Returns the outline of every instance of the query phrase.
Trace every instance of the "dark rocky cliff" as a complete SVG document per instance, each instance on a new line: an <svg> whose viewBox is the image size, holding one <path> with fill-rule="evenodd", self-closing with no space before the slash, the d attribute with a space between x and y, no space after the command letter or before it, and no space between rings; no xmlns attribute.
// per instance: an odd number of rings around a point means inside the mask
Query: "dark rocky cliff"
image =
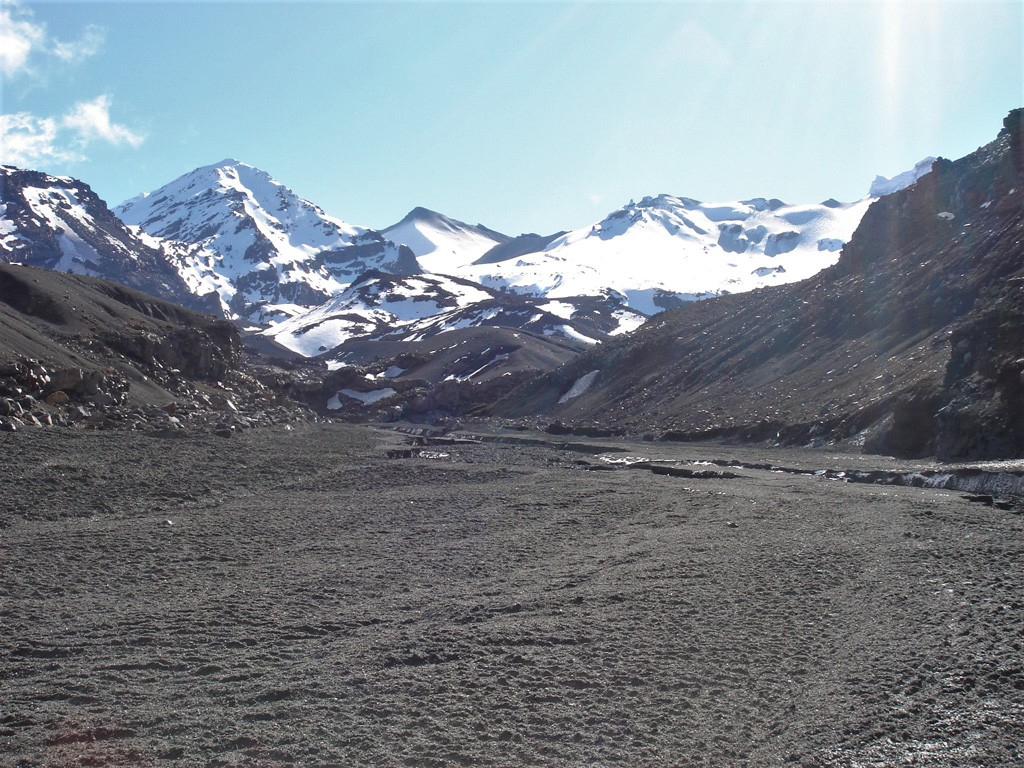
<svg viewBox="0 0 1024 768"><path fill-rule="evenodd" d="M866 450L907 456L935 454L950 459L1024 455L1021 426L1024 320L1024 176L1021 122L1024 110L1010 112L996 140L960 160L937 160L932 171L910 187L873 203L835 266L802 283L696 303L660 315L631 336L603 344L558 371L530 383L493 408L499 417L559 419L570 429L641 432L684 439L712 438L789 443L860 442ZM598 371L589 390L560 403L580 376Z"/></svg>

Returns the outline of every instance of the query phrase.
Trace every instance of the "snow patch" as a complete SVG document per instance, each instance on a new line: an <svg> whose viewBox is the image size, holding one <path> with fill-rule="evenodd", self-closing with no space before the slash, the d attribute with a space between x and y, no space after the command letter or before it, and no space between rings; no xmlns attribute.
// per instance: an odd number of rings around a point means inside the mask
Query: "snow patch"
<svg viewBox="0 0 1024 768"><path fill-rule="evenodd" d="M552 301L537 307L537 308L544 311L566 320L570 320L575 312L575 307L568 303L556 301Z"/></svg>
<svg viewBox="0 0 1024 768"><path fill-rule="evenodd" d="M599 373L599 370L594 370L577 379L569 390L559 399L558 403L563 404L585 393L593 383Z"/></svg>
<svg viewBox="0 0 1024 768"><path fill-rule="evenodd" d="M613 330L609 332L609 336L617 336L634 331L645 323L647 318L637 313L626 310L621 310L612 313L619 325Z"/></svg>
<svg viewBox="0 0 1024 768"><path fill-rule="evenodd" d="M559 326L556 330L561 332L565 337L572 339L577 340L590 345L596 345L598 341L579 332L568 324Z"/></svg>

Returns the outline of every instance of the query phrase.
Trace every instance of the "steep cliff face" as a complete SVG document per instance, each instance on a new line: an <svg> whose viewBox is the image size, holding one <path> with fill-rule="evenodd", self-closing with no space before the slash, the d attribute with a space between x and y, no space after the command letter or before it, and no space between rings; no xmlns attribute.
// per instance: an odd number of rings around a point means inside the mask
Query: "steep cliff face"
<svg viewBox="0 0 1024 768"><path fill-rule="evenodd" d="M238 329L229 321L202 314L109 281L14 265L0 265L0 330L5 330L0 345L0 362L24 357L44 360L53 365L75 365L98 369L109 367L115 359L125 359L149 376L172 375L209 381L219 381L240 364L242 348Z"/></svg>
<svg viewBox="0 0 1024 768"><path fill-rule="evenodd" d="M238 428L305 418L307 411L288 401L282 391L255 378L245 363L239 331L230 321L199 313L110 281L20 265L0 264L0 431L16 431L26 427L61 425L79 428L177 431L198 429L228 437Z"/></svg>
<svg viewBox="0 0 1024 768"><path fill-rule="evenodd" d="M1024 369L1024 169L1023 110L1014 110L1005 118L1003 129L995 141L959 161L936 161L932 173L922 178L911 191L881 199L868 213L836 268L838 278L858 273L869 276L860 303L870 310L892 308L890 321L898 332L907 329L945 330L949 343L943 379L930 379L899 399L894 409L892 429L882 434L874 447L896 453L930 451L944 458L987 458L1024 455L1022 380ZM890 284L899 281L895 296Z"/></svg>
<svg viewBox="0 0 1024 768"><path fill-rule="evenodd" d="M907 455L937 454L947 459L1023 455L1018 438L1024 356L1021 309L1024 279L1024 178L1020 110L1013 111L995 141L957 161L940 160L916 184L874 202L834 266L801 283L702 302L664 313L627 338L604 343L557 372L536 380L496 406L495 414L517 418L540 413L576 428L606 428L696 439L717 437L797 443L848 440L863 443L866 450ZM589 375L587 387L574 386Z"/></svg>

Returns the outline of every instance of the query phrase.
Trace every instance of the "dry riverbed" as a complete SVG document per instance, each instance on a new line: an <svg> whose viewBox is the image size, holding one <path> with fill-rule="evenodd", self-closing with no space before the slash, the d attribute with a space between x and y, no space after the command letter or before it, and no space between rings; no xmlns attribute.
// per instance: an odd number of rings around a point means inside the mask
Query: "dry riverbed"
<svg viewBox="0 0 1024 768"><path fill-rule="evenodd" d="M622 469L591 454L538 445L456 443L432 446L412 458L387 458L406 437L338 424L250 430L229 439L49 429L0 435L0 767L39 766L632 766L1007 766L1024 764L1024 516L966 500L962 492L846 483L821 477L736 468L734 478L682 477ZM805 466L885 463L868 458L702 445L627 447L648 457L726 459Z"/></svg>

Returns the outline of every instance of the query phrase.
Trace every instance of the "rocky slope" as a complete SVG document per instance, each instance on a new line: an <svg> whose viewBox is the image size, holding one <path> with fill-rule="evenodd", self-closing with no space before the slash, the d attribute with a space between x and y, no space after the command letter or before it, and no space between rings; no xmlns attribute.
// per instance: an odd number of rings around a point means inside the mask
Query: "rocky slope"
<svg viewBox="0 0 1024 768"><path fill-rule="evenodd" d="M1022 456L1022 375L1024 371L1024 299L1024 170L1022 166L1021 110L1014 110L994 142L957 161L940 160L912 186L877 200L868 210L836 265L801 283L696 303L656 317L632 336L607 343L513 394L493 412L513 418L542 413L573 428L634 431L681 438L716 437L789 443L854 441L869 450L905 455L937 454L945 458Z"/></svg>
<svg viewBox="0 0 1024 768"><path fill-rule="evenodd" d="M327 362L331 371L296 384L289 394L322 414L354 421L407 421L447 425L451 419L474 414L540 373L554 370L580 353L586 346L583 342L511 328L484 325L454 329L416 341L382 340L353 340L342 345Z"/></svg>
<svg viewBox="0 0 1024 768"><path fill-rule="evenodd" d="M0 429L11 431L27 426L70 425L99 429L114 428L178 431L191 427L214 430L229 436L236 428L306 417L307 413L290 404L279 391L260 381L243 364L243 350L237 328L228 321L193 311L110 281L18 265L0 264Z"/></svg>
<svg viewBox="0 0 1024 768"><path fill-rule="evenodd" d="M65 272L107 278L144 291L154 296L194 308L211 309L213 304L194 293L160 251L151 247L130 232L88 185L75 179L51 176L40 172L4 166L0 169L0 263L17 263Z"/></svg>
<svg viewBox="0 0 1024 768"><path fill-rule="evenodd" d="M155 191L124 202L115 209L119 217L162 249L195 294L215 293L226 315L260 324L288 317L333 297L360 274L371 268L406 275L422 271L412 252L389 241L380 233L330 217L323 210L298 196L263 171L232 159L190 172Z"/></svg>

